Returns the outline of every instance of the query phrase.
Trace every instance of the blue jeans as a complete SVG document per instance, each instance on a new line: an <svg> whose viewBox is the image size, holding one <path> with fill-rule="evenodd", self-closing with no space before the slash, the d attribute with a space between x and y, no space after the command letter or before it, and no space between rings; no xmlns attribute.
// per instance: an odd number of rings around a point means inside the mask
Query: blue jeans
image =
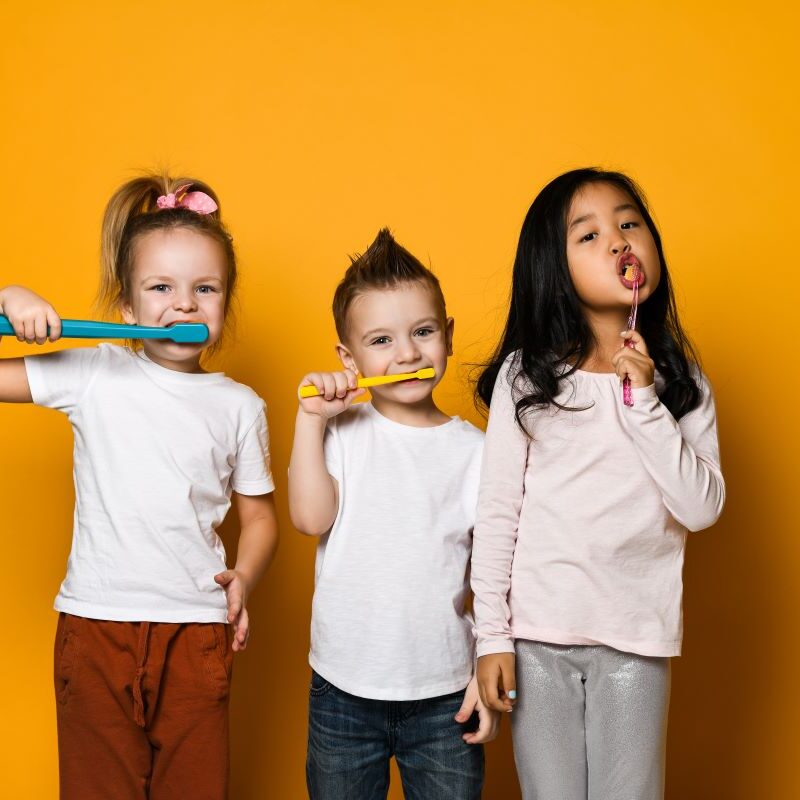
<svg viewBox="0 0 800 800"><path fill-rule="evenodd" d="M306 774L310 800L384 800L388 794L390 758L395 757L401 777L406 800L478 800L481 796L484 767L483 746L466 744L462 739L463 733L477 729L477 716L464 725L453 720L462 703L464 692L415 701L384 701L357 697L342 691L312 671L309 710L309 733Z"/></svg>

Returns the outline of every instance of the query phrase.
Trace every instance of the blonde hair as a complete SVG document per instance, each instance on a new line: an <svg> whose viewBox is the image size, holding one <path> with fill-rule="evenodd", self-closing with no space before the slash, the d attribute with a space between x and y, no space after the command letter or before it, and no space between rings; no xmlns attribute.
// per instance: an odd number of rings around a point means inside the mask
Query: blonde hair
<svg viewBox="0 0 800 800"><path fill-rule="evenodd" d="M124 183L109 200L104 213L101 232L101 273L97 301L97 308L107 313L118 310L121 303L130 301L131 279L134 264L136 240L152 231L185 228L207 236L219 243L223 250L227 263L226 287L224 308L227 323L228 310L236 288L237 278L236 258L232 237L220 219L219 198L209 185L192 177L171 177L164 173L148 173ZM157 198L176 192L180 187L187 187L187 191L200 191L210 196L217 204L217 210L208 214L200 214L184 207L158 208Z"/></svg>

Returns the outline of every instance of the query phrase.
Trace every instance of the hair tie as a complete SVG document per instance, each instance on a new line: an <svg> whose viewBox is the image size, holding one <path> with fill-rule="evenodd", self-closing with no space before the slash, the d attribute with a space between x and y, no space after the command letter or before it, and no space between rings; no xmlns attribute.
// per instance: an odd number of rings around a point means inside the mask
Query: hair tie
<svg viewBox="0 0 800 800"><path fill-rule="evenodd" d="M201 191L187 192L191 184L187 184L180 187L173 193L159 196L157 200L157 205L159 209L186 208L201 215L206 215L212 213L218 209L217 203L207 194Z"/></svg>

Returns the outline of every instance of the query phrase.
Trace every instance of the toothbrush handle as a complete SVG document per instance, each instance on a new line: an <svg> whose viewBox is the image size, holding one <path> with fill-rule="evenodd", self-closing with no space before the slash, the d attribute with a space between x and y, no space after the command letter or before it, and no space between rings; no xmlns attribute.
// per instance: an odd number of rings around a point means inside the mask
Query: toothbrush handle
<svg viewBox="0 0 800 800"><path fill-rule="evenodd" d="M64 319L62 323L62 338L119 339L129 338L134 339L169 339L175 341L201 343L208 339L208 329L203 323L183 323L170 327L148 327L115 323ZM13 327L7 317L0 315L0 335L14 335Z"/></svg>
<svg viewBox="0 0 800 800"><path fill-rule="evenodd" d="M623 379L622 388L622 392L623 402L626 407L633 407L634 403L632 393L632 387L630 378L627 376ZM633 348L633 344L630 340L626 340L625 346Z"/></svg>

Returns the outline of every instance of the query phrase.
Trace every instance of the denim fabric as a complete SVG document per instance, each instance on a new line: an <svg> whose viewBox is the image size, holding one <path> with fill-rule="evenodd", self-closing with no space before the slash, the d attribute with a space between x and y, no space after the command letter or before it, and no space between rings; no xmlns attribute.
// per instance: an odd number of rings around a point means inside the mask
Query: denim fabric
<svg viewBox="0 0 800 800"><path fill-rule="evenodd" d="M384 800L389 790L389 760L395 756L401 777L406 800L476 800L481 797L484 768L483 748L479 745L468 745L461 739L464 733L477 728L477 714L466 724L457 723L454 718L463 701L464 691L416 701L384 701L356 697L340 690L312 671L309 708L309 732L307 762L307 785L311 800Z"/></svg>

